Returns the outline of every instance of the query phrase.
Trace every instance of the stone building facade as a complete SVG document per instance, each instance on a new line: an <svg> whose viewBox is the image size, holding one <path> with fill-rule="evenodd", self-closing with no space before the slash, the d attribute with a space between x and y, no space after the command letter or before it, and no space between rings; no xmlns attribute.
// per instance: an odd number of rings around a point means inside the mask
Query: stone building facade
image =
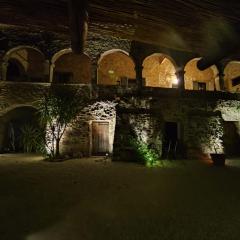
<svg viewBox="0 0 240 240"><path fill-rule="evenodd" d="M28 118L34 118L32 113L38 99L42 97L52 84L66 84L76 88L83 88L90 93L92 103L87 105L64 135L61 145L62 153L70 154L77 157L109 153L113 153L120 160L126 160L131 150L128 139L133 136L156 150L159 154L165 157L167 149L175 149L181 157L201 157L217 151L221 152L225 151L229 155L239 154L238 150L240 125L240 99L238 91L240 72L239 62L233 59L224 63L224 69L219 69L214 65L204 71L197 70L196 62L202 57L196 55L129 41L111 36L105 36L90 32L84 54L76 55L71 52L69 39L64 35L29 29L20 29L5 27L0 30L0 35L6 39L6 44L0 48L0 59L1 65L0 80L0 152L8 151L8 144L9 124L15 122L26 123ZM25 109L19 114L20 109Z"/></svg>

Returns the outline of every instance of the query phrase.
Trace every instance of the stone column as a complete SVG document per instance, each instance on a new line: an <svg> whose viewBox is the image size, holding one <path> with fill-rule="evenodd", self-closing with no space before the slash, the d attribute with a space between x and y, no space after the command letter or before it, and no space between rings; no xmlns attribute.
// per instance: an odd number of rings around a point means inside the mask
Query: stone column
<svg viewBox="0 0 240 240"><path fill-rule="evenodd" d="M178 80L178 88L181 90L185 90L185 80L184 78L185 74L185 70L181 68L182 69L177 70L175 74Z"/></svg>
<svg viewBox="0 0 240 240"><path fill-rule="evenodd" d="M224 78L225 80L225 76L224 71L220 71L220 69L218 74L219 80L220 90L225 90L226 88L224 82L225 84Z"/></svg>
<svg viewBox="0 0 240 240"><path fill-rule="evenodd" d="M142 62L138 62L138 64L137 62L135 67L136 75L136 80L138 88L141 89L144 85L142 74L143 69Z"/></svg>
<svg viewBox="0 0 240 240"><path fill-rule="evenodd" d="M98 72L97 74L98 70L98 63L94 61L94 62L91 63L91 81L92 85L97 85L97 84L98 78L97 80L98 76Z"/></svg>
<svg viewBox="0 0 240 240"><path fill-rule="evenodd" d="M50 84L51 83L53 82L53 78L54 74L55 64L51 64L50 67L49 80Z"/></svg>
<svg viewBox="0 0 240 240"><path fill-rule="evenodd" d="M1 67L1 80L3 81L7 81L7 76L8 62L2 62Z"/></svg>

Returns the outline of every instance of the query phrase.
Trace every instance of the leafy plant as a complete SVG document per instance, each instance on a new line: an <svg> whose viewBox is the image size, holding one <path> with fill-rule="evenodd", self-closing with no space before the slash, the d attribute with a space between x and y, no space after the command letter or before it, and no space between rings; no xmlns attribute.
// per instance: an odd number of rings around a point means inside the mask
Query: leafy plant
<svg viewBox="0 0 240 240"><path fill-rule="evenodd" d="M41 129L37 128L32 125L24 125L21 129L21 138L20 140L23 147L24 152L29 153L33 152L37 152L46 153L44 145L45 145L44 140L44 133Z"/></svg>
<svg viewBox="0 0 240 240"><path fill-rule="evenodd" d="M136 156L145 166L150 167L155 167L160 166L160 158L158 154L155 150L151 148L146 144L134 138L131 138L130 140L130 144L134 149L136 153L137 156Z"/></svg>
<svg viewBox="0 0 240 240"><path fill-rule="evenodd" d="M46 137L45 142L48 153L50 158L53 159L60 157L60 142L67 128L70 124L77 116L82 109L86 106L88 99L86 92L82 89L73 89L66 86L60 86L58 85L51 88L38 103L38 110L40 122L42 126L46 128Z"/></svg>

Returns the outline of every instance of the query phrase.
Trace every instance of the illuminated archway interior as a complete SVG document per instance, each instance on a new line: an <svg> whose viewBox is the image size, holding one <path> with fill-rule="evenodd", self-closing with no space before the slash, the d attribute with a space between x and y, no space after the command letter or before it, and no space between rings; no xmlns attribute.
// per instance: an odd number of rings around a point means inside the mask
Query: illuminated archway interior
<svg viewBox="0 0 240 240"><path fill-rule="evenodd" d="M80 55L70 52L59 57L54 64L55 64L53 82L62 83L79 83L86 84L91 83L91 61L89 57L87 55L83 54Z"/></svg>
<svg viewBox="0 0 240 240"><path fill-rule="evenodd" d="M197 62L201 59L199 57L188 62L186 66L185 67L185 75L184 79L185 83L185 89L190 90L206 90L210 91L219 90L218 72L215 66L210 67L207 69L203 71L199 70L197 66Z"/></svg>
<svg viewBox="0 0 240 240"><path fill-rule="evenodd" d="M165 55L161 54L153 54L145 59L143 63L143 77L145 80L145 86L153 87L172 88L176 88L178 85L178 80L176 76L176 70L174 65Z"/></svg>
<svg viewBox="0 0 240 240"><path fill-rule="evenodd" d="M135 69L135 65L132 59L126 54L120 51L116 51L105 55L103 55L99 62L98 69L98 84L109 85L118 85L125 82L131 82L129 81L135 82L136 76Z"/></svg>
<svg viewBox="0 0 240 240"><path fill-rule="evenodd" d="M225 67L224 74L224 88L229 91L234 92L239 92L240 90L240 62L238 61L232 61Z"/></svg>

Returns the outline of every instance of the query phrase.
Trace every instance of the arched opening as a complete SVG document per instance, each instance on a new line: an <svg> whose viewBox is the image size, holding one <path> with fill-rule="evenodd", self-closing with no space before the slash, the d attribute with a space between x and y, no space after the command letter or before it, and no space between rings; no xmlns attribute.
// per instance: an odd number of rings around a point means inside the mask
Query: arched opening
<svg viewBox="0 0 240 240"><path fill-rule="evenodd" d="M131 57L125 52L121 50L111 50L102 54L98 62L98 84L107 85L118 85L122 84L123 85L131 83L136 83L136 79L135 64Z"/></svg>
<svg viewBox="0 0 240 240"><path fill-rule="evenodd" d="M7 80L9 81L13 81L17 82L20 81L24 81L24 79L26 75L25 70L21 63L16 59L11 59L8 61L7 74Z"/></svg>
<svg viewBox="0 0 240 240"><path fill-rule="evenodd" d="M26 136L26 134L34 134L33 129L39 129L39 122L37 118L37 113L36 115L37 110L32 107L27 106L23 107L18 107L12 110L11 110L4 115L1 120L0 138L1 148L1 152L10 153L8 152L17 153L23 152L25 151L26 137L32 137L30 136ZM31 140L30 138L29 141ZM32 149L35 150L37 149Z"/></svg>
<svg viewBox="0 0 240 240"><path fill-rule="evenodd" d="M35 82L42 82L46 80L45 71L45 58L43 54L38 50L34 48L26 46L22 46L12 49L8 52L7 53L3 59L6 69L2 69L6 71L6 75L4 80L9 81Z"/></svg>
<svg viewBox="0 0 240 240"><path fill-rule="evenodd" d="M224 89L231 92L240 92L240 61L232 61L228 63L224 70Z"/></svg>
<svg viewBox="0 0 240 240"><path fill-rule="evenodd" d="M71 83L86 84L90 84L91 82L91 61L89 57L85 54L74 54L71 49L65 49L55 54L52 60L52 64L54 65L53 72L53 82L56 83Z"/></svg>
<svg viewBox="0 0 240 240"><path fill-rule="evenodd" d="M219 80L217 67L214 65L203 71L199 70L197 66L197 62L202 58L197 58L190 60L186 65L184 71L185 69L185 75L184 79L185 85L185 89L190 90L205 90L209 91L220 90Z"/></svg>
<svg viewBox="0 0 240 240"><path fill-rule="evenodd" d="M163 54L157 53L146 58L143 63L143 77L145 80L145 86L151 87L172 88L177 88L178 86L178 80L176 74L176 66L172 60L168 57Z"/></svg>

